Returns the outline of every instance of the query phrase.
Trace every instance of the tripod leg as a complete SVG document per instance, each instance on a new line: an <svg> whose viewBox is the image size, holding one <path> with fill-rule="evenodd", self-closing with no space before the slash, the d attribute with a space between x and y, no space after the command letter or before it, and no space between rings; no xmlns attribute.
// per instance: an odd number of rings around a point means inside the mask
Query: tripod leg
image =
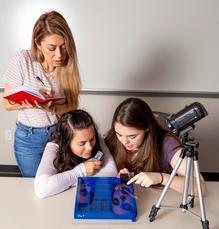
<svg viewBox="0 0 219 229"><path fill-rule="evenodd" d="M150 212L149 217L150 222L154 221L158 211L160 209L161 203L166 194L168 189L172 182L177 172L180 165L181 165L182 161L185 156L185 155L186 154L182 153L179 158L176 165L171 174L169 179L168 180L166 185L165 185L160 197L156 205L153 205Z"/></svg>
<svg viewBox="0 0 219 229"><path fill-rule="evenodd" d="M203 229L209 229L209 222L206 218L206 214L205 209L203 198L201 184L200 172L199 167L197 155L196 156L194 159L194 166L196 178L198 194L200 206L201 214L201 220Z"/></svg>
<svg viewBox="0 0 219 229"><path fill-rule="evenodd" d="M182 209L188 209L188 196L189 184L191 175L191 171L192 159L191 157L187 157L186 166L185 179L184 183L183 198L182 203L180 205L180 209L181 207L183 212L185 211Z"/></svg>
<svg viewBox="0 0 219 229"><path fill-rule="evenodd" d="M190 181L190 194L188 196L188 203L189 203L191 208L195 207L194 206L194 198L195 200L194 191L194 166L192 162L191 166Z"/></svg>

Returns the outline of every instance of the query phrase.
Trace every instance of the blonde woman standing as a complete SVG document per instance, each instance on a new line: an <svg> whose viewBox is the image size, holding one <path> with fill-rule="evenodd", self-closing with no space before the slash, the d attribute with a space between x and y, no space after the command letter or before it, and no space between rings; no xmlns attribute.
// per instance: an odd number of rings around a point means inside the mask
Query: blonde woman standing
<svg viewBox="0 0 219 229"><path fill-rule="evenodd" d="M14 142L14 151L17 162L22 175L26 177L35 177L36 172L42 156L44 148L49 136L54 130L60 114L76 109L78 105L78 98L80 87L80 79L77 60L77 53L75 43L70 29L66 21L62 15L55 11L43 13L36 22L33 29L32 36L31 49L18 52L12 60L5 74L6 84L5 83L4 96L9 90L23 85L38 90L46 96L52 96L56 97L61 96L65 96L65 101L61 104L51 102L41 105L36 102L33 106L26 100L22 102L22 105L18 104L11 104L5 99L3 99L3 106L7 111L18 110L18 114Z"/></svg>

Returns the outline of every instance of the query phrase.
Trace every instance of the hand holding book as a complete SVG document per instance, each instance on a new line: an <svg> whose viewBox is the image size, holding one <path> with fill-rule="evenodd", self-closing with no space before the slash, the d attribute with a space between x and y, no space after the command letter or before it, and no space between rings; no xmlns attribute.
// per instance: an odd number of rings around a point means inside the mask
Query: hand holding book
<svg viewBox="0 0 219 229"><path fill-rule="evenodd" d="M40 88L39 91L45 98L50 98L54 97L54 92L51 88L47 88L43 87L44 88Z"/></svg>
<svg viewBox="0 0 219 229"><path fill-rule="evenodd" d="M48 97L52 97L53 93L54 93L51 88L46 87L46 86L40 77L36 76L36 78L41 84L43 88L42 88L39 90L41 94L45 95L46 99Z"/></svg>
<svg viewBox="0 0 219 229"><path fill-rule="evenodd" d="M40 104L36 101L34 101L35 105L36 108L46 110L46 111L55 113L55 105L53 101L50 101L46 103L40 103ZM53 97L54 92L53 92L51 88L47 88L43 87L44 88L40 88L39 91L45 98L49 98Z"/></svg>
<svg viewBox="0 0 219 229"><path fill-rule="evenodd" d="M6 96L3 97L9 101L9 103L16 103L22 105L26 100L29 104L34 105L45 104L51 101L52 102L56 102L60 101L64 102L66 98L62 97L49 97L45 90L44 92L46 93L42 93L39 91L30 87L22 86L9 90Z"/></svg>

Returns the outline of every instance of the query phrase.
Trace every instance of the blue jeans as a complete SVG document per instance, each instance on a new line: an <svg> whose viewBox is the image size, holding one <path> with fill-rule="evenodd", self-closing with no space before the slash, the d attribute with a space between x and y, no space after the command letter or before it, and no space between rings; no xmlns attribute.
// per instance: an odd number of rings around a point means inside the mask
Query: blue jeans
<svg viewBox="0 0 219 229"><path fill-rule="evenodd" d="M14 151L16 160L19 168L23 177L35 177L36 173L44 151L45 146L51 134L54 130L56 126L57 125L48 126L50 127L41 128L37 128L24 125L18 122L16 125L15 135L14 140Z"/></svg>

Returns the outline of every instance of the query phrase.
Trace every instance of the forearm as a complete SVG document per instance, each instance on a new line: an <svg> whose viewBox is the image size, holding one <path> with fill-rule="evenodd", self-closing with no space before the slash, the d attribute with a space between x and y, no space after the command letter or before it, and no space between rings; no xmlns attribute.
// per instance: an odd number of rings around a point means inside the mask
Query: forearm
<svg viewBox="0 0 219 229"><path fill-rule="evenodd" d="M2 101L2 105L3 109L7 110L8 111L23 109L24 107L25 106L16 103L14 104L9 103L9 101L8 100L3 98ZM4 88L3 97L7 95L9 90L16 88L16 86L6 84Z"/></svg>
<svg viewBox="0 0 219 229"><path fill-rule="evenodd" d="M2 104L3 108L8 111L19 110L24 108L22 105L18 104L11 104L7 101L9 100L3 99Z"/></svg>
<svg viewBox="0 0 219 229"><path fill-rule="evenodd" d="M183 193L184 187L184 185L185 177L183 176L178 175L180 176L175 176L170 186L170 188L178 192ZM202 176L201 177L200 179L201 183L202 193L205 198L207 190L205 182ZM170 174L162 173L163 175L163 180L162 185L166 185L170 176ZM197 187L196 178L194 178L194 195L197 196L198 196L198 191Z"/></svg>
<svg viewBox="0 0 219 229"><path fill-rule="evenodd" d="M86 174L85 168L84 168L83 164L80 164L73 169L68 171L56 174L51 175L49 174L42 174L36 177L34 187L35 185L35 191L36 195L40 198L45 198L54 195L63 191L73 186L77 183L77 178L80 176L85 176Z"/></svg>
<svg viewBox="0 0 219 229"><path fill-rule="evenodd" d="M67 104L60 105L54 104L54 106L49 109L41 108L41 109L45 109L46 111L55 113L59 115L60 115L66 112L71 110L67 105ZM3 99L3 108L8 111L18 110L30 108L25 105L15 104L11 104L7 101L9 100ZM30 107L33 108L40 109L35 106L32 106L34 107Z"/></svg>

